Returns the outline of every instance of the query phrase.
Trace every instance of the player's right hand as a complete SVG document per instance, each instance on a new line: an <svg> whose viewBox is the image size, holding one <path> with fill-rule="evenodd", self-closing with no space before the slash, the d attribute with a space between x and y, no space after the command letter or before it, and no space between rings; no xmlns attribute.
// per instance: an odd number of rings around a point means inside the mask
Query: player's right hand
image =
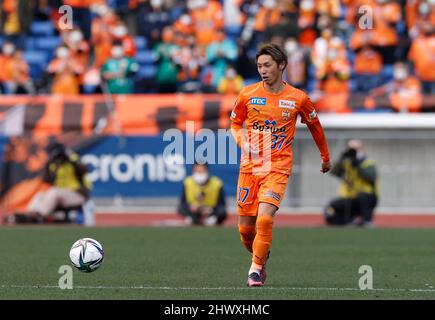
<svg viewBox="0 0 435 320"><path fill-rule="evenodd" d="M328 173L326 172L330 171L331 167L331 165L330 161L326 161L328 162L322 162L321 166L321 170L319 170L323 173Z"/></svg>

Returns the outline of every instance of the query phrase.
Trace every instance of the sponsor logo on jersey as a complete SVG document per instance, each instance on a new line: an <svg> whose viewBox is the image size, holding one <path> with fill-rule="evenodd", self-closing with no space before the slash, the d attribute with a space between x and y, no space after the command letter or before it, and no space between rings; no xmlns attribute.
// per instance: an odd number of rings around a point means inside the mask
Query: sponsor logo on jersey
<svg viewBox="0 0 435 320"><path fill-rule="evenodd" d="M237 115L236 114L233 110L231 113L231 118L236 118Z"/></svg>
<svg viewBox="0 0 435 320"><path fill-rule="evenodd" d="M250 104L255 105L261 105L265 106L266 104L266 98L252 97L250 100Z"/></svg>
<svg viewBox="0 0 435 320"><path fill-rule="evenodd" d="M286 121L288 120L290 116L290 112L288 111L282 111L282 120Z"/></svg>
<svg viewBox="0 0 435 320"><path fill-rule="evenodd" d="M275 127L277 123L275 120L271 119L266 119L268 120L265 120L264 124L260 124L258 121L253 123L252 129L258 131L262 132L264 131L273 133L284 132L286 131L286 127L284 126L280 128Z"/></svg>
<svg viewBox="0 0 435 320"><path fill-rule="evenodd" d="M314 119L317 115L317 114L316 110L314 110L309 114L309 118L312 119Z"/></svg>
<svg viewBox="0 0 435 320"><path fill-rule="evenodd" d="M281 108L290 109L294 109L296 106L296 101L284 100L279 100L279 107Z"/></svg>
<svg viewBox="0 0 435 320"><path fill-rule="evenodd" d="M266 119L265 122L266 125L270 125L275 126L277 123L274 119L270 118L268 119Z"/></svg>

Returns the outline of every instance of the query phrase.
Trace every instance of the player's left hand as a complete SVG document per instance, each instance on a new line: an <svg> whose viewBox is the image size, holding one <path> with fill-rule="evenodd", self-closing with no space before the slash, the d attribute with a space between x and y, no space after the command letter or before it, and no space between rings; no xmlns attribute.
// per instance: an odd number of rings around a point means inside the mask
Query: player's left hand
<svg viewBox="0 0 435 320"><path fill-rule="evenodd" d="M321 168L320 172L324 173L328 173L326 172L330 171L331 167L331 163L329 161L327 162L322 162L321 167Z"/></svg>

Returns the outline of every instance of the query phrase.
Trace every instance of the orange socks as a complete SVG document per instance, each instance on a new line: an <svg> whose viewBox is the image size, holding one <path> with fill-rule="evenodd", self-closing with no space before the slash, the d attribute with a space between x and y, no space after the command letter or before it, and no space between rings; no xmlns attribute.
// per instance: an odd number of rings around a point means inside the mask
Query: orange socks
<svg viewBox="0 0 435 320"><path fill-rule="evenodd" d="M252 258L253 263L260 266L264 265L267 259L268 255L272 242L272 237L273 217L269 215L262 215L258 216L256 224L257 229L257 233L253 242L253 260Z"/></svg>
<svg viewBox="0 0 435 320"><path fill-rule="evenodd" d="M252 253L253 251L252 247L253 245L254 239L256 235L256 230L255 226L248 226L241 225L237 226L239 227L240 238L242 242L249 252Z"/></svg>

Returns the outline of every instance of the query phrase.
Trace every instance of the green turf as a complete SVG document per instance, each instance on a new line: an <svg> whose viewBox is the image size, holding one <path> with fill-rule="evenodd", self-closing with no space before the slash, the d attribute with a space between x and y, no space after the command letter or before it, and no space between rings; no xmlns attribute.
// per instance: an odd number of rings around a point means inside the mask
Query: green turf
<svg viewBox="0 0 435 320"><path fill-rule="evenodd" d="M307 229L278 228L274 230L274 241L271 258L268 264L269 277L265 288L246 288L245 284L250 258L239 241L237 230L233 228L105 228L94 229L61 227L24 227L20 228L0 228L0 299L234 299L435 299L435 266L435 231L430 229L329 229L325 228ZM93 237L103 244L106 254L102 268L88 275L75 269L73 275L75 289L71 290L60 290L57 286L59 277L58 270L61 265L69 264L68 251L73 242L82 237ZM386 290L358 291L359 270L360 265L370 265L373 269L374 288ZM411 291L407 289L421 289L424 291Z"/></svg>

